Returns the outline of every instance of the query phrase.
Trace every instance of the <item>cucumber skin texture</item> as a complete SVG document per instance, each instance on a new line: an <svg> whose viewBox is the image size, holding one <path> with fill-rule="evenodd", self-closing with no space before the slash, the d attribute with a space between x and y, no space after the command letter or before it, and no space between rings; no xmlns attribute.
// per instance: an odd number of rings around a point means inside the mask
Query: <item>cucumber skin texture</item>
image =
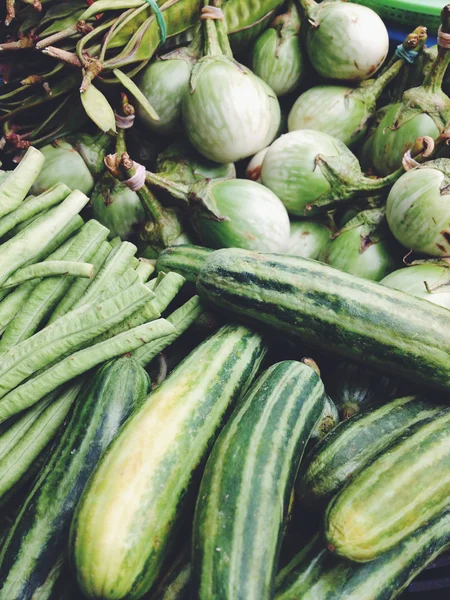
<svg viewBox="0 0 450 600"><path fill-rule="evenodd" d="M315 600L319 598L329 600L390 600L398 597L411 581L450 544L450 511L446 510L435 519L408 537L391 551L384 554L377 559L366 563L351 562L333 555L326 550L324 542L318 535L278 574L276 582L275 600Z"/></svg>
<svg viewBox="0 0 450 600"><path fill-rule="evenodd" d="M379 408L362 413L340 424L321 441L316 444L306 456L302 463L296 483L297 497L301 503L313 509L321 510L345 484L410 427L415 424L439 413L445 407L409 396L391 402Z"/></svg>
<svg viewBox="0 0 450 600"><path fill-rule="evenodd" d="M72 524L69 546L71 560L80 588L90 598L134 600L140 598L151 588L165 561L176 548L179 530L189 517L192 492L196 491L195 473L203 464L216 437L235 402L251 383L268 348L260 335L242 326L226 325L191 352L147 399L141 408L133 415L109 449L83 493ZM198 375L199 364L202 369L202 378Z"/></svg>
<svg viewBox="0 0 450 600"><path fill-rule="evenodd" d="M371 561L393 548L406 537L427 523L447 507L450 494L450 437L448 433L450 425L450 408L436 415L416 424L376 458L357 475L335 496L327 507L324 526L325 537L329 549L339 555L357 562Z"/></svg>
<svg viewBox="0 0 450 600"><path fill-rule="evenodd" d="M285 519L297 470L306 444L323 411L324 403L324 386L317 373L304 364L293 361L283 361L272 366L262 374L239 404L219 436L207 463L198 495L193 530L193 589L198 600L268 600L272 595Z"/></svg>
<svg viewBox="0 0 450 600"><path fill-rule="evenodd" d="M0 600L31 600L36 590L44 584L53 566L64 551L74 510L88 478L102 454L115 436L119 428L135 407L140 403L147 393L149 382L146 372L130 357L124 357L104 364L88 381L76 400L66 427L62 432L52 451L50 461L44 466L26 500L1 551L0 558Z"/></svg>
<svg viewBox="0 0 450 600"><path fill-rule="evenodd" d="M157 260L156 265L158 272L168 272L173 271L180 274L190 283L195 283L199 272L208 256L214 251L203 246L189 245L180 245L167 248L161 252Z"/></svg>
<svg viewBox="0 0 450 600"><path fill-rule="evenodd" d="M448 391L450 387L450 323L448 311L423 300L343 272L318 262L297 257L247 251L239 249L221 249L211 254L206 260L197 280L197 293L207 303L242 320L263 325L279 334L285 334L333 353L339 354L375 368Z"/></svg>

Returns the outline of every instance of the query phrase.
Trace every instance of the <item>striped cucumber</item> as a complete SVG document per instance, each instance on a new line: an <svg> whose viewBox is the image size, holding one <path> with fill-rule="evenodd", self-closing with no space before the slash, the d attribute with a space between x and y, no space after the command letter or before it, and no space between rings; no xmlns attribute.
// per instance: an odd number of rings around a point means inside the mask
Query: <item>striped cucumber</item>
<svg viewBox="0 0 450 600"><path fill-rule="evenodd" d="M199 491L193 529L193 590L199 600L267 600L272 597L274 583L283 533L283 524L286 517L296 473L306 444L323 411L324 403L324 386L318 374L307 365L294 361L283 361L272 366L262 374L239 404L221 433L208 460Z"/></svg>
<svg viewBox="0 0 450 600"><path fill-rule="evenodd" d="M275 600L316 600L320 599L333 600L392 600L398 597L411 581L450 544L450 511L447 509L428 524L406 538L391 550L374 560L363 564L342 559L328 552L322 539L317 535L278 575L276 581Z"/></svg>
<svg viewBox="0 0 450 600"><path fill-rule="evenodd" d="M450 409L446 408L438 414L418 423L402 436L351 480L329 503L325 517L325 536L329 549L348 559L361 562L373 560L393 548L410 534L426 524L448 506L450 495Z"/></svg>
<svg viewBox="0 0 450 600"><path fill-rule="evenodd" d="M320 442L318 442L306 456L302 464L296 483L297 496L303 505L316 509L323 508L344 485L367 465L381 452L413 425L437 414L442 410L443 406L410 396L395 400L379 408L359 414L341 423Z"/></svg>
<svg viewBox="0 0 450 600"><path fill-rule="evenodd" d="M72 524L69 547L73 566L82 591L90 598L134 600L140 598L151 588L165 561L177 546L179 528L190 519L190 503L196 487L194 473L203 463L227 415L237 399L251 383L266 352L266 345L259 334L241 326L227 325L202 343L179 364L127 423L111 446L83 493Z"/></svg>
<svg viewBox="0 0 450 600"><path fill-rule="evenodd" d="M148 600L189 600L191 588L191 547L190 544L183 547L177 554L175 558L166 571Z"/></svg>
<svg viewBox="0 0 450 600"><path fill-rule="evenodd" d="M31 600L47 580L50 572L65 549L73 512L87 480L99 459L114 437L123 422L146 395L149 382L146 372L130 357L124 357L105 364L90 379L77 398L68 423L52 451L51 457L38 476L1 550L0 557L0 600Z"/></svg>
<svg viewBox="0 0 450 600"><path fill-rule="evenodd" d="M192 245L180 245L167 248L160 253L156 263L156 267L159 272L168 272L173 271L182 275L189 283L195 283L198 275L206 259L213 251L207 247Z"/></svg>
<svg viewBox="0 0 450 600"><path fill-rule="evenodd" d="M376 371L346 362L341 362L337 367L331 377L330 386L330 393L337 407L342 420L348 419L352 416L373 406L378 406L401 395L399 382L394 378L389 377Z"/></svg>
<svg viewBox="0 0 450 600"><path fill-rule="evenodd" d="M450 390L450 322L448 310L407 294L355 276L318 262L297 257L261 253L232 248L215 251L206 260L197 280L197 290L200 297L213 306L249 322L261 324L281 334L289 335L330 352L340 354L384 371L408 378L412 382L426 383L442 389Z"/></svg>

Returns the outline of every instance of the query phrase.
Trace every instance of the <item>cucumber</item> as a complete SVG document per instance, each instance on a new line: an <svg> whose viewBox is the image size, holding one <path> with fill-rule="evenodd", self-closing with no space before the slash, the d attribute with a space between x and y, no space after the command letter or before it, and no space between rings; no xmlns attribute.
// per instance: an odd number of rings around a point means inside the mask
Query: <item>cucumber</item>
<svg viewBox="0 0 450 600"><path fill-rule="evenodd" d="M367 465L381 452L413 425L439 413L444 407L410 396L398 399L383 406L355 416L340 424L321 441L317 443L305 457L300 469L296 484L297 497L302 504L314 509L324 508L334 495L353 477Z"/></svg>
<svg viewBox="0 0 450 600"><path fill-rule="evenodd" d="M276 581L275 600L316 600L320 599L333 600L392 600L398 597L411 581L450 544L450 511L447 509L428 524L406 538L391 550L374 560L363 564L349 561L333 555L326 550L323 540L317 535L278 575Z"/></svg>
<svg viewBox="0 0 450 600"><path fill-rule="evenodd" d="M342 361L337 367L330 379L330 393L343 421L372 406L378 406L401 395L401 386L396 378L389 377L376 371Z"/></svg>
<svg viewBox="0 0 450 600"><path fill-rule="evenodd" d="M436 415L416 424L397 441L383 452L350 481L331 501L326 510L324 532L329 549L339 555L358 562L370 561L393 548L407 536L426 524L448 506L450 494L450 438L449 434L450 420L450 407Z"/></svg>
<svg viewBox="0 0 450 600"><path fill-rule="evenodd" d="M318 262L297 257L261 253L232 248L215 251L206 260L197 280L197 293L209 304L248 322L261 324L280 334L288 335L329 352L343 355L375 368L407 378L412 382L426 383L445 390L450 390L450 321L447 310L420 299L368 280L362 279Z"/></svg>
<svg viewBox="0 0 450 600"><path fill-rule="evenodd" d="M167 248L161 252L157 260L156 265L158 272L168 272L173 271L183 276L188 282L195 283L199 272L208 256L214 251L203 246L191 245L180 245Z"/></svg>
<svg viewBox="0 0 450 600"><path fill-rule="evenodd" d="M191 553L191 549L190 545L185 545L177 555L155 589L154 593L149 596L147 600L189 600L191 585L191 562L190 557Z"/></svg>
<svg viewBox="0 0 450 600"><path fill-rule="evenodd" d="M268 600L272 597L283 532L283 525L287 514L296 473L306 444L323 411L324 403L324 388L321 379L313 369L297 361L283 361L272 366L262 374L239 404L221 433L208 460L199 490L193 529L193 589L198 600Z"/></svg>
<svg viewBox="0 0 450 600"><path fill-rule="evenodd" d="M339 422L339 414L336 406L329 396L325 393L324 398L324 404L322 413L311 434L311 440L315 441L323 439L326 435L336 427Z"/></svg>
<svg viewBox="0 0 450 600"><path fill-rule="evenodd" d="M39 474L14 523L0 554L0 600L31 600L48 579L49 574L64 550L75 506L94 467L126 418L145 396L149 383L148 375L131 357L124 357L105 364L92 376L78 396L66 427L62 432L52 451L50 459Z"/></svg>
<svg viewBox="0 0 450 600"><path fill-rule="evenodd" d="M82 591L90 598L135 600L142 597L151 587L178 543L178 530L189 520L193 492L195 501L196 484L194 472L201 467L226 417L237 399L251 383L266 352L266 344L258 334L242 326L226 325L190 353L150 396L123 428L87 485L76 511L72 525L69 545L72 564Z"/></svg>

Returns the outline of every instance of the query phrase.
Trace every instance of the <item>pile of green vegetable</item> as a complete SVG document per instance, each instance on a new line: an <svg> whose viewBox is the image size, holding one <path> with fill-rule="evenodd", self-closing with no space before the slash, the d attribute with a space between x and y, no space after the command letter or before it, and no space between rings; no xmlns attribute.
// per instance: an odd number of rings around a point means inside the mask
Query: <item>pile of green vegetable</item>
<svg viewBox="0 0 450 600"><path fill-rule="evenodd" d="M4 29L8 38L1 46L4 84L0 88L1 151L5 169L0 177L0 600L393 600L450 544L450 264L450 103L446 78L450 57L450 5L443 6L437 48L426 48L427 30L419 23L397 48L390 48L387 27L376 13L356 2L300 0L175 0L7 1Z"/></svg>

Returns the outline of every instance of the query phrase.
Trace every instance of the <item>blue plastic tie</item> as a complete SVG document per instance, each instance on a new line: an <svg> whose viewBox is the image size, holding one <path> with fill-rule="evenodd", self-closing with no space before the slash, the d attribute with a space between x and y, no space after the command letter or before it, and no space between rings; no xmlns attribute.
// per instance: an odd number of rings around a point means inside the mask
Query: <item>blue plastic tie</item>
<svg viewBox="0 0 450 600"><path fill-rule="evenodd" d="M406 50L402 44L401 44L397 46L395 53L398 58L406 60L409 64L413 64L417 58L417 56L420 54L416 51L412 50Z"/></svg>
<svg viewBox="0 0 450 600"><path fill-rule="evenodd" d="M164 44L167 38L167 28L164 17L160 9L155 0L145 0L152 8L155 14L157 22L159 27L160 33L160 44Z"/></svg>

